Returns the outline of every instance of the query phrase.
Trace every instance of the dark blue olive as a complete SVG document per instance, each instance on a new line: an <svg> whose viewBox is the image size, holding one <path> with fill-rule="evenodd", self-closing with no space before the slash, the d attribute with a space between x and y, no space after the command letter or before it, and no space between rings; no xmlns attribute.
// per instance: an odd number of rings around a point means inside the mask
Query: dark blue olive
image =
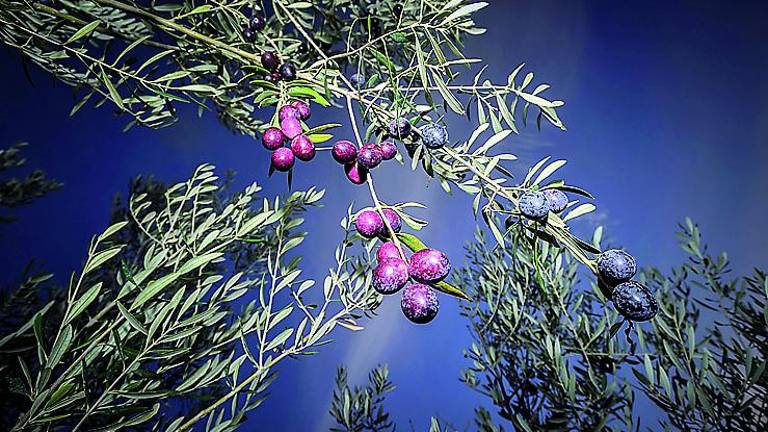
<svg viewBox="0 0 768 432"><path fill-rule="evenodd" d="M560 213L567 207L568 203L568 197L562 191L555 189L547 189L543 191L543 192L550 206L550 210L554 213Z"/></svg>
<svg viewBox="0 0 768 432"><path fill-rule="evenodd" d="M430 123L422 128L422 140L426 146L433 149L443 147L448 143L449 137L446 127L435 123Z"/></svg>
<svg viewBox="0 0 768 432"><path fill-rule="evenodd" d="M619 313L627 319L634 321L648 321L657 315L659 308L658 302L649 289L643 285L635 281L629 281L620 284L614 288L612 299L614 306Z"/></svg>
<svg viewBox="0 0 768 432"><path fill-rule="evenodd" d="M289 63L285 63L279 67L279 71L282 77L286 80L292 80L296 78L297 73L296 68L293 64Z"/></svg>
<svg viewBox="0 0 768 432"><path fill-rule="evenodd" d="M410 134L412 127L408 120L404 118L398 118L390 123L388 127L388 132L391 137L400 139L404 139Z"/></svg>
<svg viewBox="0 0 768 432"><path fill-rule="evenodd" d="M251 41L252 42L255 38L255 34L253 30L249 27L246 27L243 32L243 36L247 41Z"/></svg>
<svg viewBox="0 0 768 432"><path fill-rule="evenodd" d="M542 192L534 191L529 191L521 195L519 202L519 211L527 218L537 220L545 219L550 209L549 204L545 196Z"/></svg>
<svg viewBox="0 0 768 432"><path fill-rule="evenodd" d="M614 286L630 280L636 273L637 269L635 259L625 251L617 249L613 249L601 253L597 260L599 276L609 285Z"/></svg>
<svg viewBox="0 0 768 432"><path fill-rule="evenodd" d="M362 88L366 85L366 80L365 76L361 73L355 73L350 77L350 81L353 86L358 89Z"/></svg>

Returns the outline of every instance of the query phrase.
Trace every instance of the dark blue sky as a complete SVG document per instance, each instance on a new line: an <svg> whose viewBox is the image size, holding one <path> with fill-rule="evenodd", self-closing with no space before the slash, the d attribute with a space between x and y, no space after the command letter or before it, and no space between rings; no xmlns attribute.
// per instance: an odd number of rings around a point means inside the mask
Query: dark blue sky
<svg viewBox="0 0 768 432"><path fill-rule="evenodd" d="M764 227L768 176L768 82L764 77L768 64L768 8L764 2L658 2L496 1L479 15L479 23L489 29L485 36L468 41L467 55L485 58L491 65L488 76L500 81L521 62L552 87L548 94L567 103L560 113L569 129L566 133L550 129L507 140L508 150L521 156L520 168L548 154L570 160L563 173L569 182L588 188L596 197L599 209L590 223L606 225L611 241L632 251L643 264L668 268L682 259L673 235L676 223L689 214L699 222L714 250L727 250L740 273L768 262L768 233ZM238 171L238 185L259 180L270 194L285 191L283 178L266 179L268 156L259 144L227 132L209 113L200 120L188 117L175 127L156 132L137 128L122 134L123 119L115 119L110 109L86 109L70 120L71 90L40 74L34 74L34 87L26 83L17 54L4 48L0 50L0 143L5 146L24 139L33 145L26 151L30 162L64 183L64 189L17 213L22 220L0 231L0 284L12 283L28 260L34 257L62 281L81 264L90 236L105 226L113 194L124 191L131 176L150 172L167 181L183 180L198 163L207 162ZM467 391L458 380L459 369L466 366L461 350L471 342L454 301L443 296L443 307L435 323L424 328L408 324L400 315L397 299L389 299L364 333L343 336L317 357L294 362L281 370L282 374L263 409L251 417L266 430L315 430L326 424L334 368L341 362L348 364L353 380L362 380L369 369L381 362L390 363L391 375L399 387L388 405L403 428L412 419L415 430L424 430L431 415L439 415L460 426L469 424L475 404L485 401ZM421 215L432 222L424 232L425 241L448 252L456 265L462 265L462 246L471 239L473 227L469 202L465 197L443 195L438 185L393 163L375 172L380 193L386 202L420 200L431 207ZM296 176L296 188L317 184L329 189L325 208L308 214L307 271L319 278L333 261L331 244L339 238L338 223L351 199L363 206L371 202L366 189L349 186L336 164L325 153L310 165L302 165ZM453 139L464 138L474 126L454 117L450 124ZM316 113L316 121L344 121L341 112Z"/></svg>

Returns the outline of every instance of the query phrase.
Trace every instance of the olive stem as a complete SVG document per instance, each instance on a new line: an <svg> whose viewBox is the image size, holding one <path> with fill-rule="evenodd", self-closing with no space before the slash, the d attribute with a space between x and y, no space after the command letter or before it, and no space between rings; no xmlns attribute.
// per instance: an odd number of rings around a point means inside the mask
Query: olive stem
<svg viewBox="0 0 768 432"><path fill-rule="evenodd" d="M403 260L407 262L406 257L396 233L393 229L388 219L384 214L382 206L375 189L371 173L369 171L366 183L368 184L372 200L376 209L383 221L390 236ZM353 130L356 139L358 144L358 148L362 148L362 139L357 124L351 97L346 97L347 109L349 117Z"/></svg>

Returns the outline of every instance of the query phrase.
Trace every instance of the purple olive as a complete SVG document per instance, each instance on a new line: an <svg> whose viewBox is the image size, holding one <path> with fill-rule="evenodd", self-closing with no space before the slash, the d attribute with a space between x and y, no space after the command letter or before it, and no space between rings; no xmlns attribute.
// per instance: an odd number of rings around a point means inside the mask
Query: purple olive
<svg viewBox="0 0 768 432"><path fill-rule="evenodd" d="M425 324L433 320L439 311L439 300L435 292L428 286L423 284L415 283L407 286L403 292L401 302L401 309L406 318L412 322L418 324Z"/></svg>
<svg viewBox="0 0 768 432"><path fill-rule="evenodd" d="M280 64L280 60L275 52L267 51L262 54L261 59L262 66L266 69L272 71L276 70Z"/></svg>
<svg viewBox="0 0 768 432"><path fill-rule="evenodd" d="M377 166L381 163L383 155L381 150L378 145L372 144L364 144L361 148L357 155L357 159L358 163L369 169L375 168Z"/></svg>
<svg viewBox="0 0 768 432"><path fill-rule="evenodd" d="M269 82L275 83L279 82L282 78L282 77L279 72L274 72L270 73L265 76L265 80Z"/></svg>
<svg viewBox="0 0 768 432"><path fill-rule="evenodd" d="M292 139L301 134L303 130L300 121L296 118L287 118L280 121L281 130L287 138Z"/></svg>
<svg viewBox="0 0 768 432"><path fill-rule="evenodd" d="M396 258L391 258L381 261L374 270L373 277L373 285L375 290L380 293L385 295L394 294L406 285L408 278L408 266L402 259Z"/></svg>
<svg viewBox="0 0 768 432"><path fill-rule="evenodd" d="M348 179L354 184L359 185L366 182L368 178L368 169L360 165L356 162L351 162L346 164L345 165L345 172Z"/></svg>
<svg viewBox="0 0 768 432"><path fill-rule="evenodd" d="M377 251L376 255L378 262L382 262L387 259L401 259L400 252L394 242L384 242Z"/></svg>
<svg viewBox="0 0 768 432"><path fill-rule="evenodd" d="M263 30L266 26L266 19L261 15L254 15L249 22L249 28L257 32Z"/></svg>
<svg viewBox="0 0 768 432"><path fill-rule="evenodd" d="M357 149L355 145L351 142L347 140L340 140L333 145L332 151L332 155L335 160L340 163L345 164L356 160L357 154Z"/></svg>
<svg viewBox="0 0 768 432"><path fill-rule="evenodd" d="M308 120L311 116L311 111L310 106L306 103L302 101L298 100L294 100L291 104L297 111L301 120Z"/></svg>
<svg viewBox="0 0 768 432"><path fill-rule="evenodd" d="M302 134L295 137L292 141L290 146L292 151L297 158L303 161L309 161L313 159L316 153L314 144L312 142L309 138Z"/></svg>
<svg viewBox="0 0 768 432"><path fill-rule="evenodd" d="M262 135L262 142L265 148L269 150L275 150L283 146L283 144L285 137L282 131L278 128L274 127L269 127Z"/></svg>
<svg viewBox="0 0 768 432"><path fill-rule="evenodd" d="M300 119L298 110L294 107L290 105L283 105L279 111L279 120L282 121L289 118Z"/></svg>
<svg viewBox="0 0 768 432"><path fill-rule="evenodd" d="M383 213L392 229L395 233L400 232L402 226L402 222L400 217L394 210L390 209L383 209Z"/></svg>
<svg viewBox="0 0 768 432"><path fill-rule="evenodd" d="M432 249L424 249L414 253L411 257L409 264L409 273L416 281L424 283L433 283L441 281L447 276L451 269L450 261L446 255L440 251Z"/></svg>
<svg viewBox="0 0 768 432"><path fill-rule="evenodd" d="M390 160L396 156L397 152L397 146L392 140L388 140L381 143L380 146L381 151L383 160Z"/></svg>
<svg viewBox="0 0 768 432"><path fill-rule="evenodd" d="M374 209L367 209L360 212L355 219L355 225L358 233L367 238L373 238L380 234L384 228L384 222L380 215Z"/></svg>
<svg viewBox="0 0 768 432"><path fill-rule="evenodd" d="M289 170L293 167L295 160L294 155L290 148L282 147L277 149L272 153L271 160L272 166L278 171L284 172Z"/></svg>

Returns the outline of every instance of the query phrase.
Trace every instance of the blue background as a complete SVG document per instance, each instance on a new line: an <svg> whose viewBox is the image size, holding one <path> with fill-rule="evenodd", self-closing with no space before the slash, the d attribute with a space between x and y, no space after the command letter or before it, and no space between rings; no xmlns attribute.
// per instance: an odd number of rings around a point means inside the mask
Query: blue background
<svg viewBox="0 0 768 432"><path fill-rule="evenodd" d="M562 172L568 181L594 193L599 210L586 222L605 225L611 241L630 250L642 263L666 269L682 260L673 233L677 223L688 214L697 219L714 250L728 250L739 274L768 261L768 232L764 227L768 186L768 80L764 79L768 64L768 9L765 2L658 2L496 1L478 15L479 24L488 28L487 35L469 40L466 52L491 64L487 76L501 82L520 61L537 74L535 81L553 84L547 95L567 102L560 112L569 129L566 133L549 128L538 134L532 128L505 143L507 150L520 155L519 170L546 155L570 160ZM259 181L269 194L286 192L284 178L267 179L268 155L258 143L230 133L209 113L199 120L190 115L173 128L156 131L136 129L121 133L125 119L116 119L110 108L84 109L72 119L67 116L72 105L71 90L40 73L33 73L34 86L25 81L18 54L6 48L0 49L0 143L5 146L24 139L32 144L26 153L30 162L64 183L64 189L16 213L22 220L0 231L0 284L13 284L25 264L33 257L62 281L81 264L91 235L106 227L113 194L126 191L130 177L147 172L169 182L182 180L202 161L238 171L237 186ZM402 429L426 430L430 415L437 415L461 427L470 425L474 406L486 401L468 391L458 380L459 369L467 366L461 351L471 342L455 301L442 296L442 311L432 326L414 327L400 316L398 300L388 298L376 319L367 323L365 333L344 333L318 356L285 364L268 400L250 419L263 430L327 430L333 373L340 362L348 365L353 382L362 382L369 369L381 361L389 364L397 389L388 404ZM379 193L384 201L421 201L430 207L420 215L432 222L423 233L425 241L448 252L455 265L462 265L463 247L473 233L470 202L463 196L447 196L423 175L391 163L375 172ZM370 204L367 188L351 186L328 154L321 154L313 163L300 165L295 177L296 189L314 185L327 188L326 207L308 214L305 269L319 279L333 262L332 249L340 237L338 223L351 199L361 206ZM465 139L474 126L455 116L449 122L453 140ZM312 122L345 121L341 111L316 111Z"/></svg>

